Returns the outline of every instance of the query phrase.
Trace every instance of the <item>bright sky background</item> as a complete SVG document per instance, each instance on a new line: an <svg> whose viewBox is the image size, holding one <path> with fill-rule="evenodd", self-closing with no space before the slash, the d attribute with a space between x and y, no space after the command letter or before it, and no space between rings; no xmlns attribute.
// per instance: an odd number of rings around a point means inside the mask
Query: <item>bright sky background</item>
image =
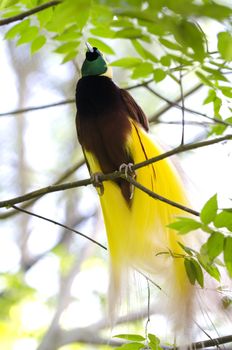
<svg viewBox="0 0 232 350"><path fill-rule="evenodd" d="M70 148L74 147L75 131L74 121L75 115L74 109L64 106L25 114L26 126L24 141L26 148L26 159L33 178L28 190L36 189L52 183L56 173L60 174L73 164L63 164L64 155L69 153ZM232 148L230 142L200 149L181 155L181 165L186 183L186 188L195 209L199 211L204 202L211 196L218 192L221 207L231 206L232 192L231 181L232 177ZM105 294L107 290L107 270L100 260L96 260L96 265L88 266L78 275L73 284L71 292L76 299L68 308L62 316L62 324L67 328L78 326L85 326L97 320L102 311L98 301L97 293ZM22 318L19 320L24 328L33 331L47 323L51 318L51 313L45 304L47 298L57 292L59 285L58 277L59 263L53 254L49 255L31 269L26 276L26 282L38 290L38 301L28 301L23 308ZM40 105L58 101L64 98L64 95L47 83L47 79L57 81L57 85L69 85L76 73L72 63L60 65L60 58L54 55L48 59L44 49L41 56L43 63L43 72L34 72L28 77L27 84L29 91L28 98L24 103L24 107ZM6 199L20 194L13 181L12 173L17 165L17 149L15 142L16 119L23 116L0 117L0 132L1 136L0 145L0 180L1 200ZM18 92L20 88L10 62L5 42L0 40L0 97L0 113L18 108ZM17 244L17 220L9 220L5 222L0 222L2 234L0 236L0 272L17 272L20 256ZM30 250L36 255L51 247L57 239L57 226L34 219L29 224L32 234L29 243ZM37 213L56 219L62 219L62 213L63 203L58 208L56 205L59 194L49 194L46 199L38 202L33 209ZM155 138L160 140L161 144L168 148L177 145L181 136L181 127L164 125L155 129ZM84 211L93 210L97 201L97 197L92 189L86 188L84 198L79 204ZM12 350L36 350L37 342L31 338L18 340ZM153 107L144 90L132 93L149 115ZM186 106L197 110L200 103L206 96L206 91L201 90L186 100ZM173 92L174 86L165 82L157 86L158 91L170 99L174 99ZM186 127L186 141L192 141L198 132L200 128ZM81 228L84 234L92 235L95 224L90 222ZM181 112L172 108L165 118L181 119ZM59 139L66 141L71 129L73 133L71 139L72 145L59 143ZM75 175L79 178L87 177L86 169L82 169ZM213 36L220 28L212 25L207 29ZM99 227L101 234L99 240L104 243L105 239L103 227L100 222ZM212 114L212 110L206 106L200 112ZM98 275L98 285L93 287L93 279ZM191 79L185 79L185 87L190 87ZM27 49L20 47L18 53L21 49L24 56ZM198 118L190 116L192 121ZM116 71L115 78L119 77ZM124 75L123 81L127 80ZM60 164L64 167L59 168Z"/></svg>

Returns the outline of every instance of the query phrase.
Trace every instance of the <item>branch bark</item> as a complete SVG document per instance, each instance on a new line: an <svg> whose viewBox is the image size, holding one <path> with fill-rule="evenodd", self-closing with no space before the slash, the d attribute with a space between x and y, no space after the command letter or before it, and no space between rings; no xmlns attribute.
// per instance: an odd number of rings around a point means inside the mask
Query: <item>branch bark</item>
<svg viewBox="0 0 232 350"><path fill-rule="evenodd" d="M163 202L167 204L175 207L189 213L194 215L195 216L199 216L200 214L200 213L192 209L182 205L179 203L175 202L156 193L150 190L142 185L136 181L130 176L128 176L124 178L134 186L138 188L142 191L149 195L151 197L158 200Z"/></svg>
<svg viewBox="0 0 232 350"><path fill-rule="evenodd" d="M22 20L27 17L29 17L29 16L42 11L46 9L51 7L56 6L62 2L60 1L51 1L36 7L32 9L21 13L15 16L10 17L5 19L0 20L0 26L6 25L17 21Z"/></svg>
<svg viewBox="0 0 232 350"><path fill-rule="evenodd" d="M30 211L28 211L14 205L12 207L16 210L27 214L35 217L49 222L62 227L67 230L72 232L85 238L95 244L99 246L105 250L107 250L107 247L98 242L90 237L68 226L51 219L47 218L47 217L36 214Z"/></svg>
<svg viewBox="0 0 232 350"><path fill-rule="evenodd" d="M171 108L172 107L175 107L179 109L183 110L192 114L195 114L211 120L212 120L217 123L220 124L232 127L232 124L214 117L210 117L207 115L198 111L185 107L184 108L180 105L177 103L170 100L163 96L147 85L145 85L145 88L158 97L169 104Z"/></svg>
<svg viewBox="0 0 232 350"><path fill-rule="evenodd" d="M64 172L64 173L60 175L54 183L53 185L57 185L61 183L68 178L85 163L84 159L82 159ZM19 212L18 211L12 210L11 210L8 212L0 214L0 220L6 219L15 215ZM28 201L21 207L21 209L25 209L27 208L36 202L40 197L36 197Z"/></svg>
<svg viewBox="0 0 232 350"><path fill-rule="evenodd" d="M21 196L1 201L0 202L0 208L6 207L10 207L18 203L24 202L34 198L40 197L46 194L59 191L90 185L94 181L90 178L82 180L72 182L59 185L52 185L33 191ZM196 149L228 140L232 140L232 135L229 134L222 137L213 139L192 144L182 145L174 149L147 160L143 162L136 164L132 167L134 171L135 170L147 165L151 164L171 156L177 154L190 150ZM113 180L120 177L124 176L124 172L116 171L113 173L100 175L99 178L100 181Z"/></svg>
<svg viewBox="0 0 232 350"><path fill-rule="evenodd" d="M20 109L18 109L7 112L0 113L0 117L9 116L9 115L26 113L49 108L55 107L63 105L75 103L75 99L67 99L65 100L49 104L38 106L33 106Z"/></svg>

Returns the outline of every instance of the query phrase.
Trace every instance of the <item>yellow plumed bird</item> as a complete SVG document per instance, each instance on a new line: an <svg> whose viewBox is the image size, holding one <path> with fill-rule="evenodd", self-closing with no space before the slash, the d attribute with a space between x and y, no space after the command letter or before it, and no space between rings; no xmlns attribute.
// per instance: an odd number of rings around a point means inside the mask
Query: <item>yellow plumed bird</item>
<svg viewBox="0 0 232 350"><path fill-rule="evenodd" d="M183 259L171 256L184 253L178 242L182 241L176 232L167 226L175 217L185 213L179 209L163 202L152 198L138 188L133 188L127 180L119 178L113 181L104 181L104 192L99 195L107 234L111 265L110 290L109 301L112 315L128 280L128 272L130 268L134 268L150 276L154 281L164 292L160 293L162 298L160 303L165 304L169 318L173 320L174 329L177 333L180 328L182 334L187 332L186 325L190 317L193 294L193 287L190 283L186 274ZM148 134L148 124L147 119L142 110L127 91L119 88L112 80L111 70L98 49L89 46L82 68L82 77L78 82L76 92L77 115L76 120L78 138L83 150L90 173L110 173L115 171L125 164L136 164L160 154L162 150L154 142ZM173 201L186 205L187 203L182 185L174 167L169 160L165 159L158 162L139 168L136 172L136 181L152 191Z"/></svg>

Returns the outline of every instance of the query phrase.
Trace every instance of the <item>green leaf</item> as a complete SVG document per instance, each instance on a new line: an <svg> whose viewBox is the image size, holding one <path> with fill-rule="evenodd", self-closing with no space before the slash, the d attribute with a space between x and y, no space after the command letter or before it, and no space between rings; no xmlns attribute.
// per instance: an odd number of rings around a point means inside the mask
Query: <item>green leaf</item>
<svg viewBox="0 0 232 350"><path fill-rule="evenodd" d="M64 44L63 44L57 48L54 52L59 53L68 53L78 48L79 44L79 42L75 41L70 41L72 42L68 42Z"/></svg>
<svg viewBox="0 0 232 350"><path fill-rule="evenodd" d="M140 31L142 30L132 27L131 28L127 28L120 30L116 32L115 33L115 38L127 38L132 39L139 38L143 37L144 34Z"/></svg>
<svg viewBox="0 0 232 350"><path fill-rule="evenodd" d="M182 56L178 56L173 54L169 54L172 59L177 62L183 66L183 65L186 66L192 66L192 60L189 60L185 58Z"/></svg>
<svg viewBox="0 0 232 350"><path fill-rule="evenodd" d="M59 5L54 8L54 14L51 19L46 25L46 29L53 32L57 33L61 33L71 25L75 24L80 32L85 25L89 18L91 6L91 0L79 0L77 1L62 1Z"/></svg>
<svg viewBox="0 0 232 350"><path fill-rule="evenodd" d="M178 243L180 246L188 255L193 256L193 253L195 253L195 251L189 247L186 246L182 244L182 243L178 241Z"/></svg>
<svg viewBox="0 0 232 350"><path fill-rule="evenodd" d="M160 344L160 339L153 334L149 333L148 334L148 338L151 344L157 345Z"/></svg>
<svg viewBox="0 0 232 350"><path fill-rule="evenodd" d="M147 50L140 44L138 40L135 39L131 41L135 49L140 56L145 59L151 60L153 62L157 63L158 61L158 60L151 52Z"/></svg>
<svg viewBox="0 0 232 350"><path fill-rule="evenodd" d="M213 102L214 108L214 112L215 116L219 117L220 119L220 114L219 114L221 106L222 106L222 100L218 97L217 96Z"/></svg>
<svg viewBox="0 0 232 350"><path fill-rule="evenodd" d="M218 269L215 264L213 264L206 252L207 252L207 244L205 244L201 247L201 251L200 254L197 254L197 258L202 267L204 268L207 273L218 281L220 281L220 273Z"/></svg>
<svg viewBox="0 0 232 350"><path fill-rule="evenodd" d="M214 223L215 227L219 228L224 227L228 229L228 230L232 232L232 212L226 211L228 210L224 210L216 216L214 220Z"/></svg>
<svg viewBox="0 0 232 350"><path fill-rule="evenodd" d="M199 7L200 14L203 16L207 16L215 19L218 21L222 20L231 15L231 9L228 5L228 7L218 4L215 2L207 1L204 5Z"/></svg>
<svg viewBox="0 0 232 350"><path fill-rule="evenodd" d="M169 224L168 227L173 229L177 230L179 234L185 234L189 232L197 229L201 227L201 223L191 218L179 217L176 222Z"/></svg>
<svg viewBox="0 0 232 350"><path fill-rule="evenodd" d="M118 28L131 27L133 24L131 20L124 18L119 18L121 19L115 18L114 18L111 24L111 27L116 28Z"/></svg>
<svg viewBox="0 0 232 350"><path fill-rule="evenodd" d="M17 40L17 45L21 45L27 43L28 43L34 40L38 35L39 30L38 27L34 26L30 26L32 27L26 28L28 29L22 32L20 37L18 41Z"/></svg>
<svg viewBox="0 0 232 350"><path fill-rule="evenodd" d="M215 90L211 89L209 89L208 94L208 95L204 101L203 100L203 104L207 104L214 101L216 97L216 93Z"/></svg>
<svg viewBox="0 0 232 350"><path fill-rule="evenodd" d="M109 28L101 27L96 27L90 30L90 31L93 35L104 38L114 38L115 34L115 32Z"/></svg>
<svg viewBox="0 0 232 350"><path fill-rule="evenodd" d="M114 66L128 68L135 67L143 62L142 61L140 58L130 57L126 57L121 59L120 59L113 62L109 65Z"/></svg>
<svg viewBox="0 0 232 350"><path fill-rule="evenodd" d="M202 288L204 288L204 277L202 269L199 263L195 260L193 260L194 265L195 267L196 273L196 277L197 281Z"/></svg>
<svg viewBox="0 0 232 350"><path fill-rule="evenodd" d="M192 260L188 259L184 259L184 264L187 275L189 280L192 285L194 285L196 280L196 275L194 265L192 262Z"/></svg>
<svg viewBox="0 0 232 350"><path fill-rule="evenodd" d="M195 72L195 73L198 77L204 84L209 86L213 88L214 88L214 85L205 75L198 71Z"/></svg>
<svg viewBox="0 0 232 350"><path fill-rule="evenodd" d="M120 7L122 8L118 8L114 10L114 14L117 16L125 16L133 19L136 18L139 20L147 21L150 22L154 22L154 15L148 11L142 11L140 10L141 4L141 0L139 0L140 5L138 11L136 8L135 10L131 9L123 8L123 6ZM135 4L135 0L132 0L132 4L134 5ZM125 3L123 0L123 4L120 5L125 5ZM115 4L115 1L114 2Z"/></svg>
<svg viewBox="0 0 232 350"><path fill-rule="evenodd" d="M207 241L207 252L210 259L213 260L223 251L224 239L224 235L219 232L213 232Z"/></svg>
<svg viewBox="0 0 232 350"><path fill-rule="evenodd" d="M132 79L144 78L152 74L153 72L153 65L151 63L147 62L144 62L134 68L132 75L131 74Z"/></svg>
<svg viewBox="0 0 232 350"><path fill-rule="evenodd" d="M69 61L74 59L77 55L77 50L76 52L75 50L70 52L66 55L65 55L62 61L62 65L63 64Z"/></svg>
<svg viewBox="0 0 232 350"><path fill-rule="evenodd" d="M39 36L32 42L31 47L31 54L33 54L39 50L46 42L46 37L42 35Z"/></svg>
<svg viewBox="0 0 232 350"><path fill-rule="evenodd" d="M165 79L166 75L167 75L165 71L159 68L158 68L154 70L154 80L157 82L159 82Z"/></svg>
<svg viewBox="0 0 232 350"><path fill-rule="evenodd" d="M1 0L0 3L0 10L10 7L11 7L16 4L17 4L18 1L14 0Z"/></svg>
<svg viewBox="0 0 232 350"><path fill-rule="evenodd" d="M225 238L224 249L224 260L229 276L232 277L232 237L227 237Z"/></svg>
<svg viewBox="0 0 232 350"><path fill-rule="evenodd" d="M7 31L4 38L8 40L15 38L16 36L21 34L22 32L28 28L30 24L30 20L29 19L25 19L27 20L22 21L19 23L15 25L10 29Z"/></svg>
<svg viewBox="0 0 232 350"><path fill-rule="evenodd" d="M150 23L138 22L142 25L146 26L148 30L150 33L158 36L162 36L166 34L167 34L168 29L167 28L164 23L164 25L163 25L160 23Z"/></svg>
<svg viewBox="0 0 232 350"><path fill-rule="evenodd" d="M226 60L227 61L231 61L232 59L232 35L228 32L220 32L218 35L218 50L220 53L222 58Z"/></svg>
<svg viewBox="0 0 232 350"><path fill-rule="evenodd" d="M93 0L91 4L91 8L90 15L92 24L96 25L97 27L99 24L103 24L104 27L108 29L107 25L109 25L113 19L112 7L106 5L102 5L96 2L93 2Z"/></svg>
<svg viewBox="0 0 232 350"><path fill-rule="evenodd" d="M115 53L113 49L105 43L102 41L98 39L94 38L88 38L88 42L93 46L97 47L98 49L104 53L111 55L115 55Z"/></svg>
<svg viewBox="0 0 232 350"><path fill-rule="evenodd" d="M224 96L225 95L227 97L232 98L232 88L230 87L223 86L219 86L220 89Z"/></svg>
<svg viewBox="0 0 232 350"><path fill-rule="evenodd" d="M169 67L171 64L171 60L172 62L171 57L170 55L164 55L166 56L162 56L160 59L161 64L164 66L165 66Z"/></svg>
<svg viewBox="0 0 232 350"><path fill-rule="evenodd" d="M132 341L143 341L146 339L142 336L137 334L116 334L118 335L114 335L113 337L120 338L120 339L124 339Z"/></svg>
<svg viewBox="0 0 232 350"><path fill-rule="evenodd" d="M80 31L78 31L78 29L76 25L73 25L67 29L62 33L58 35L55 36L54 39L60 41L74 41L82 37L82 35Z"/></svg>
<svg viewBox="0 0 232 350"><path fill-rule="evenodd" d="M186 48L191 48L194 52L193 56L195 60L202 62L205 56L204 43L203 35L196 24L182 19L182 20L179 24L172 29L174 29L173 34L177 42L179 42L182 46L182 50Z"/></svg>
<svg viewBox="0 0 232 350"><path fill-rule="evenodd" d="M161 38L159 38L160 43L166 47L172 50L182 51L180 50L182 49L181 46L171 41Z"/></svg>
<svg viewBox="0 0 232 350"><path fill-rule="evenodd" d="M218 80L222 80L223 81L228 82L228 80L225 76L225 75L221 73L219 69L215 69L207 66L208 65L203 65L202 68L204 71L211 73L210 78L210 79L218 81Z"/></svg>
<svg viewBox="0 0 232 350"><path fill-rule="evenodd" d="M50 21L52 17L54 12L52 8L47 8L49 9L46 9L37 13L37 17L40 24L41 29L42 28Z"/></svg>
<svg viewBox="0 0 232 350"><path fill-rule="evenodd" d="M202 209L200 215L201 221L206 225L213 221L217 213L218 207L217 198L217 194L216 194L210 198L205 204Z"/></svg>

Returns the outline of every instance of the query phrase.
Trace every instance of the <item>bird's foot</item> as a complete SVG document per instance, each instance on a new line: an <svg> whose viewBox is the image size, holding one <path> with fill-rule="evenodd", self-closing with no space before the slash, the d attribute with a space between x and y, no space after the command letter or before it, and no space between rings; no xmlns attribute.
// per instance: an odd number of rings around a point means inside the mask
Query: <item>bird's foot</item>
<svg viewBox="0 0 232 350"><path fill-rule="evenodd" d="M102 196L104 193L104 187L102 181L100 180L100 176L103 174L100 172L96 172L91 175L91 181L93 185L96 189L99 195Z"/></svg>
<svg viewBox="0 0 232 350"><path fill-rule="evenodd" d="M136 174L132 167L133 167L134 164L132 163L127 163L129 164L123 163L122 163L119 168L119 171L124 173L124 174L127 179L128 175L134 178L136 177Z"/></svg>
<svg viewBox="0 0 232 350"><path fill-rule="evenodd" d="M125 177L128 178L128 176L131 176L134 180L136 177L136 172L132 169L134 168L132 168L134 164L132 163L127 163L129 164L124 163L120 165L119 170L119 171L124 172ZM129 197L130 201L133 197L134 193L134 189L135 189L134 185L130 183L130 199Z"/></svg>

